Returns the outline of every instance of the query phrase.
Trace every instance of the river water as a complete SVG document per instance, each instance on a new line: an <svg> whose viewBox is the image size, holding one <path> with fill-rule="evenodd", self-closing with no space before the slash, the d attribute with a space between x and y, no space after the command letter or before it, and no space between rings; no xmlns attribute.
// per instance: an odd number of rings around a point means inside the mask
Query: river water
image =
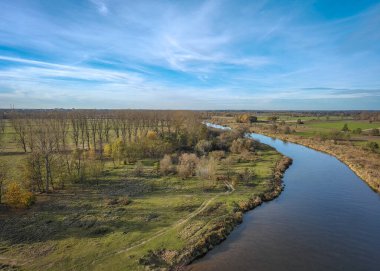
<svg viewBox="0 0 380 271"><path fill-rule="evenodd" d="M211 251L207 255L188 266L187 270L258 270L359 270L380 270L380 195L371 190L359 177L344 164L332 156L311 149L297 144L288 143L258 134L250 134L249 136L275 148L280 152L293 159L293 163L284 176L285 189L277 199L264 204L252 211L245 214L243 223L235 229L227 239Z"/></svg>

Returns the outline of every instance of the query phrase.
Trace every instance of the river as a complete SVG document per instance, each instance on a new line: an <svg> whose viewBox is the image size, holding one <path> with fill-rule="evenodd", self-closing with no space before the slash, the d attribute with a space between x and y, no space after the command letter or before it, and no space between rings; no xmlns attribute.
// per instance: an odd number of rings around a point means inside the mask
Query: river
<svg viewBox="0 0 380 271"><path fill-rule="evenodd" d="M275 148L280 152L293 159L293 165L285 172L284 179L285 189L279 197L245 214L243 223L234 230L226 240L216 247L205 256L188 266L186 270L218 270L255 270L259 271L278 270L380 270L380 195L371 190L359 177L344 164L334 157L297 144L289 143L258 134L250 134L249 136Z"/></svg>

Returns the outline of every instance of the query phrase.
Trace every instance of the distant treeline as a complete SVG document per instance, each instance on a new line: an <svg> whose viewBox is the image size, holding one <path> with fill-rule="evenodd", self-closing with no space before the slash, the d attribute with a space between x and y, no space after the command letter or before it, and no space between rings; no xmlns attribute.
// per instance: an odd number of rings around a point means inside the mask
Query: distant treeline
<svg viewBox="0 0 380 271"><path fill-rule="evenodd" d="M274 116L281 117L279 116L294 117L316 117L314 118L328 117L326 118L333 117L347 118L350 117L359 120L380 121L380 111L326 111L265 111L243 110L217 110L215 111L207 111L202 113L208 116L218 116L235 117L240 116L247 115L251 117L268 116Z"/></svg>

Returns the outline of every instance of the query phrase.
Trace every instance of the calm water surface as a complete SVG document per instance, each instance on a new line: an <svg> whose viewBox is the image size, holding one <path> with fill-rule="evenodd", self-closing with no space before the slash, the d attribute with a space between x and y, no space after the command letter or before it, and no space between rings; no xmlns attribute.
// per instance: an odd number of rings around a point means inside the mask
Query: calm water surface
<svg viewBox="0 0 380 271"><path fill-rule="evenodd" d="M210 252L203 258L190 265L187 270L293 270L380 270L380 196L372 190L345 165L332 156L295 144L272 139L266 136L251 133L251 137L271 146L287 156L293 158L293 164L286 172L284 177L285 189L280 197L259 207L245 215L243 224L237 227L225 241Z"/></svg>

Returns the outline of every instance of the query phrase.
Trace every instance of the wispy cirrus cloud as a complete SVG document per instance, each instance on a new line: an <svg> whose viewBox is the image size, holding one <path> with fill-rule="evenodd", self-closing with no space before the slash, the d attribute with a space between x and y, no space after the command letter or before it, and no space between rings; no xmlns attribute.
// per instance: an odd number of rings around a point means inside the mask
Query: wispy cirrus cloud
<svg viewBox="0 0 380 271"><path fill-rule="evenodd" d="M17 0L0 4L0 106L7 106L10 102L27 107L28 103L45 107L54 104L63 107L71 107L71 103L86 107L90 104L82 102L87 97L93 107L110 107L121 106L138 107L227 108L290 107L296 108L312 99L322 108L331 107L325 100L334 100L336 105L367 108L379 108L380 68L380 4L375 2L364 4L351 2L335 12L329 12L332 7L315 4L311 1L280 3L276 1L141 1L99 0L64 1L59 3ZM60 102L54 101L52 93L60 98ZM345 10L347 5L356 7Z"/></svg>
<svg viewBox="0 0 380 271"><path fill-rule="evenodd" d="M103 1L105 0L90 0L95 6L100 14L105 15L107 15L109 12L108 8L105 2Z"/></svg>

